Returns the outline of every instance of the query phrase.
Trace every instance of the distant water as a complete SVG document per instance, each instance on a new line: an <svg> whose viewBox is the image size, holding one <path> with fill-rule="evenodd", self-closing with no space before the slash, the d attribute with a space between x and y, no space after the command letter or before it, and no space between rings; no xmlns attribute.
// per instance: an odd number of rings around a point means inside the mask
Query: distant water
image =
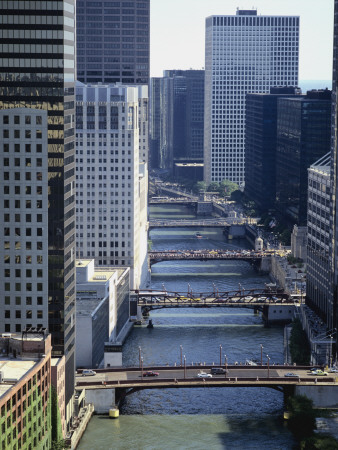
<svg viewBox="0 0 338 450"><path fill-rule="evenodd" d="M300 80L299 83L299 87L301 87L303 93L306 93L306 91L316 89L326 89L324 88L332 89L332 80Z"/></svg>

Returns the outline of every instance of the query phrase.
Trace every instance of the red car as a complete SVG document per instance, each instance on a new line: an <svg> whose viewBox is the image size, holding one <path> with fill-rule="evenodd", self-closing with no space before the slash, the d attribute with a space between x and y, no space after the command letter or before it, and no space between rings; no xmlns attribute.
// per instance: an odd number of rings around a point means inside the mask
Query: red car
<svg viewBox="0 0 338 450"><path fill-rule="evenodd" d="M144 372L143 375L145 377L159 376L159 373L158 372L150 371L146 371L148 372Z"/></svg>

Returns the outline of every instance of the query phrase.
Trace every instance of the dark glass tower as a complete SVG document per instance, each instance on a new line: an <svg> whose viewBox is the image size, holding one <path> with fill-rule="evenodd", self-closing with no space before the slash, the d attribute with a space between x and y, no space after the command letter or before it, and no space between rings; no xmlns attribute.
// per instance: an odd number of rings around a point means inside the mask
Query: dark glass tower
<svg viewBox="0 0 338 450"><path fill-rule="evenodd" d="M77 0L77 80L86 83L112 83L121 82L125 84L149 84L149 42L150 0L116 1L99 1Z"/></svg>
<svg viewBox="0 0 338 450"><path fill-rule="evenodd" d="M2 182L0 201L4 209L0 214L0 240L7 243L0 249L0 309L7 312L0 321L1 331L21 331L27 327L38 328L47 327L52 335L53 352L55 356L66 355L66 405L70 403L74 388L75 292L75 184L74 141L75 22L75 0L55 1L1 1L0 6L1 23L0 28L1 57L0 88L0 131L2 138L0 143L1 173Z"/></svg>
<svg viewBox="0 0 338 450"><path fill-rule="evenodd" d="M248 170L245 171L245 193L249 199L255 201L261 211L267 212L275 207L276 189L276 162L277 140L277 111L278 99L284 97L291 97L300 93L300 89L291 87L270 88L270 94L247 94L246 99L245 143L245 165Z"/></svg>
<svg viewBox="0 0 338 450"><path fill-rule="evenodd" d="M308 171L309 167L330 150L331 106L331 91L325 90L323 91L308 91L306 96L302 96L291 98L282 98L278 100L277 137L276 176L276 208L279 214L291 224L306 225L307 217L307 201Z"/></svg>

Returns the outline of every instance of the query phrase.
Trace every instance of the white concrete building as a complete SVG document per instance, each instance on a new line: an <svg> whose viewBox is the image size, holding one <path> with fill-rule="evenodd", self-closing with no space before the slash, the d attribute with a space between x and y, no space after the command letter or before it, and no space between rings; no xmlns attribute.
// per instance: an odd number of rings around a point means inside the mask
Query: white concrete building
<svg viewBox="0 0 338 450"><path fill-rule="evenodd" d="M211 16L206 19L205 72L205 108L204 143L204 180L208 183L214 181L219 182L225 179L238 183L244 183L245 119L245 97L247 93L269 93L272 86L297 86L298 78L299 17L289 16L257 16L257 10L237 10L236 16Z"/></svg>
<svg viewBox="0 0 338 450"><path fill-rule="evenodd" d="M147 207L148 177L147 173L148 143L147 86L100 85L85 85L78 82L76 100L77 123L76 136L76 177L77 183L76 216L77 258L94 258L97 265L127 266L131 268L130 284L132 288L137 288L145 284L148 275L147 256Z"/></svg>
<svg viewBox="0 0 338 450"><path fill-rule="evenodd" d="M122 342L129 331L130 326L129 319L129 268L95 267L94 259L90 260L76 260L76 267L76 367L98 367L103 359L105 342Z"/></svg>

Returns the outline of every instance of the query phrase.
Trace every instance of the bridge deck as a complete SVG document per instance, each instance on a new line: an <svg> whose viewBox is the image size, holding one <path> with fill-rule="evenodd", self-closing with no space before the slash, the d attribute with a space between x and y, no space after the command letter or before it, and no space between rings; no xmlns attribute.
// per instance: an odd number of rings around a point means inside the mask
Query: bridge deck
<svg viewBox="0 0 338 450"><path fill-rule="evenodd" d="M338 384L338 378L333 373L322 377L311 375L307 369L293 366L227 366L227 373L224 375L214 375L210 378L198 378L197 374L202 371L209 373L211 366L190 366L185 368L183 367L168 367L159 369L147 367L143 369L143 373L149 370L158 370L159 375L155 377L141 377L141 368L130 368L126 371L98 371L96 375L89 380L77 377L76 389L90 388L90 389L123 388L149 389L158 388L173 388L184 387L188 388L201 387L259 387L282 388L286 386L330 386ZM291 377L285 376L292 371L295 376Z"/></svg>

